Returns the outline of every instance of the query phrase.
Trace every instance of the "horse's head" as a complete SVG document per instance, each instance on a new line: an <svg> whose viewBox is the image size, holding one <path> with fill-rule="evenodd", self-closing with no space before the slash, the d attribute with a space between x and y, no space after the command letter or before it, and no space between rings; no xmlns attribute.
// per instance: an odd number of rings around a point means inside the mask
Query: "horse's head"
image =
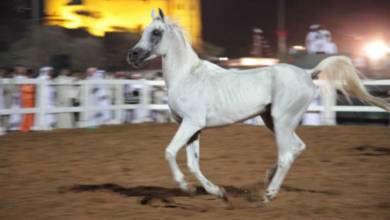
<svg viewBox="0 0 390 220"><path fill-rule="evenodd" d="M154 10L152 10L152 16L153 20L144 30L141 38L135 46L129 49L127 59L128 63L135 67L139 67L142 63L155 57L160 56L165 54L167 50L164 41L166 41L166 31L167 27L164 16L163 12L160 8L156 16Z"/></svg>

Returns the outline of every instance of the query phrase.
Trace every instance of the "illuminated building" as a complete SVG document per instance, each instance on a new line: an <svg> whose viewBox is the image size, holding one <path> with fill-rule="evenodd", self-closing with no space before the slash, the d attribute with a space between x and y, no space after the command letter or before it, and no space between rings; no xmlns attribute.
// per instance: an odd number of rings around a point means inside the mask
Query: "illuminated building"
<svg viewBox="0 0 390 220"><path fill-rule="evenodd" d="M45 11L47 18L45 23L49 25L56 25L71 29L80 28L86 28L92 34L96 36L104 36L105 32L120 31L124 31L139 32L151 22L151 10L160 8L164 11L165 15L170 17L179 22L182 27L188 32L192 42L195 46L199 46L201 42L201 29L200 6L199 0L77 0L45 0Z"/></svg>

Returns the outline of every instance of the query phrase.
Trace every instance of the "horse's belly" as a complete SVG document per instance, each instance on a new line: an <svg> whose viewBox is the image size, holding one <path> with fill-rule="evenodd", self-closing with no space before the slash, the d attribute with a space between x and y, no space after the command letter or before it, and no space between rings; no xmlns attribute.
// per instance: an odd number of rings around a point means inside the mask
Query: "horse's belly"
<svg viewBox="0 0 390 220"><path fill-rule="evenodd" d="M229 107L222 108L218 108L211 110L207 112L206 125L208 127L222 126L242 121L257 115L261 113L270 102L259 102L255 103L251 104L244 104L238 103L238 105Z"/></svg>

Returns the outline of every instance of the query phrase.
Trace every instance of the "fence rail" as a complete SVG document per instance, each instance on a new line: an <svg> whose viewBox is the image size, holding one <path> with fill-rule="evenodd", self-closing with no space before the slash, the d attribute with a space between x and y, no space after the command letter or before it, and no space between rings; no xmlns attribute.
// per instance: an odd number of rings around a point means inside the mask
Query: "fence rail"
<svg viewBox="0 0 390 220"><path fill-rule="evenodd" d="M11 85L34 84L36 87L36 108L22 108L0 109L0 115L23 114L30 113L34 113L38 121L37 125L39 130L46 130L44 119L44 115L50 113L72 113L79 112L81 115L81 123L77 126L82 127L88 127L88 119L87 115L89 111L111 110L115 112L114 117L118 123L122 123L120 114L125 110L138 109L141 113L140 121L148 121L150 111L165 111L170 109L166 104L153 104L151 101L151 95L152 87L156 86L160 87L164 87L164 81L140 80L83 80L71 82L50 82L40 79L24 79L20 80L10 79L0 79L0 86L13 84ZM337 106L336 99L337 94L334 88L325 88L327 85L315 80L315 84L320 88L321 100L321 105L317 106L310 106L307 112L320 112L323 123L329 125L336 125L336 112L384 112L384 110L373 106ZM49 86L60 86L67 85L80 86L81 96L81 106L77 107L48 107L44 101L45 89ZM115 86L116 91L114 99L116 103L105 107L91 106L88 101L90 97L90 87L97 84L101 84ZM125 104L123 96L123 85L139 85L141 91L139 104ZM390 86L390 80L365 80L364 84L368 86ZM326 90L331 92L326 94Z"/></svg>

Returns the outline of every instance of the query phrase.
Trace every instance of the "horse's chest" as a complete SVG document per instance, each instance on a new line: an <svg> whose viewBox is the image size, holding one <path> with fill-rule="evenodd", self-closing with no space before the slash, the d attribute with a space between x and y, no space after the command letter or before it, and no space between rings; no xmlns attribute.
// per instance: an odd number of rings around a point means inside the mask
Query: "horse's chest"
<svg viewBox="0 0 390 220"><path fill-rule="evenodd" d="M182 118L186 118L185 117L190 115L201 114L202 110L202 106L204 106L204 103L202 103L202 99L197 98L192 95L185 95L185 93L181 93L169 96L168 97L168 104L170 108L174 113Z"/></svg>

